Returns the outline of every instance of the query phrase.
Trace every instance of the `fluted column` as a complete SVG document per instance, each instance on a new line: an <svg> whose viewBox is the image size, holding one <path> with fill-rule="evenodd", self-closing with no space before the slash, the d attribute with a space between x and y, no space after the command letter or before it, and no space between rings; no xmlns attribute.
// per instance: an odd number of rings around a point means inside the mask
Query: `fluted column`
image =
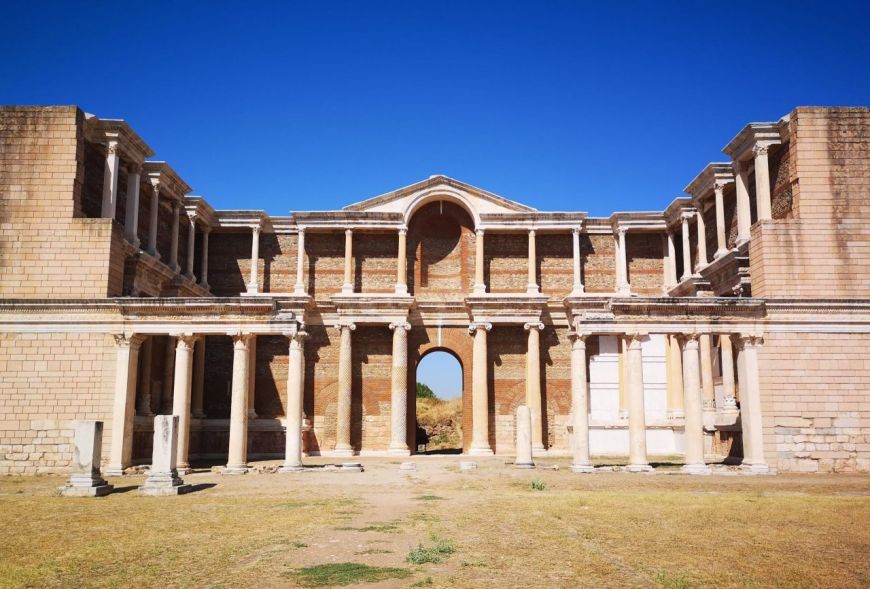
<svg viewBox="0 0 870 589"><path fill-rule="evenodd" d="M261 227L255 224L252 228L252 243L250 269L250 273L249 280L246 286L248 294L254 294L258 293L258 272L259 244Z"/></svg>
<svg viewBox="0 0 870 589"><path fill-rule="evenodd" d="M248 419L258 419L255 407L256 375L257 349L257 336L252 334L248 347L248 378L247 415Z"/></svg>
<svg viewBox="0 0 870 589"><path fill-rule="evenodd" d="M697 254L698 252L698 257L696 267L696 272L700 272L701 269L708 265L707 249L706 244L706 231L705 222L703 217L702 204L698 202L698 210L696 214Z"/></svg>
<svg viewBox="0 0 870 589"><path fill-rule="evenodd" d="M108 141L107 148L106 164L104 170L103 193L102 200L101 217L106 218L114 219L117 205L117 190L119 170L119 166L118 141Z"/></svg>
<svg viewBox="0 0 870 589"><path fill-rule="evenodd" d="M472 440L469 455L493 455L489 440L489 415L487 333L492 327L491 323L474 322L469 325L469 331L473 336L472 379Z"/></svg>
<svg viewBox="0 0 870 589"><path fill-rule="evenodd" d="M533 229L528 232L528 275L527 294L539 294L539 285L537 284L536 265L536 233ZM534 414L533 416L533 425L534 423Z"/></svg>
<svg viewBox="0 0 870 589"><path fill-rule="evenodd" d="M407 228L401 227L398 232L397 276L395 289L395 293L399 295L404 295L408 294L407 283Z"/></svg>
<svg viewBox="0 0 870 589"><path fill-rule="evenodd" d="M742 364L740 388L740 404L744 457L742 464L743 469L753 473L768 473L769 469L764 456L763 426L761 408L761 395L759 375L758 352L762 339L759 335L752 334L741 334L738 338L738 362Z"/></svg>
<svg viewBox="0 0 870 589"><path fill-rule="evenodd" d="M248 421L247 416L247 390L249 381L248 372L248 348L252 335L245 333L233 333L233 360L229 442L228 462L223 474L244 474L248 471L247 456Z"/></svg>
<svg viewBox="0 0 870 589"><path fill-rule="evenodd" d="M152 182L152 193L149 212L149 227L147 253L154 258L159 260L161 257L157 249L157 234L158 224L159 202L159 195L160 187L158 182Z"/></svg>
<svg viewBox="0 0 870 589"><path fill-rule="evenodd" d="M177 468L180 474L186 474L190 471L188 462L191 404L192 364L194 347L197 337L191 334L177 335L175 354L175 374L173 391L173 415L179 417L178 427L177 454Z"/></svg>
<svg viewBox="0 0 870 589"><path fill-rule="evenodd" d="M758 221L769 220L772 218L768 153L770 146L765 144L758 144L753 148L754 160L756 192L757 211Z"/></svg>
<svg viewBox="0 0 870 589"><path fill-rule="evenodd" d="M724 188L725 184L720 182L715 182L714 187L716 222L717 244L717 249L713 257L717 259L728 253L726 237L726 233L724 209Z"/></svg>
<svg viewBox="0 0 870 589"><path fill-rule="evenodd" d="M127 180L125 223L125 239L138 248L140 244L138 236L139 203L140 193L140 171L141 165L132 163L127 166L128 175Z"/></svg>
<svg viewBox="0 0 870 589"><path fill-rule="evenodd" d="M594 471L590 456L589 437L588 392L586 360L586 339L589 334L573 332L569 335L572 343L571 354L571 406L573 435L572 444L572 471L576 473L589 473Z"/></svg>
<svg viewBox="0 0 870 589"><path fill-rule="evenodd" d="M751 219L751 211L748 187L748 174L745 164L739 161L733 162L735 179L737 219L738 219L738 233L736 243L738 246L749 241L750 237Z"/></svg>
<svg viewBox="0 0 870 589"><path fill-rule="evenodd" d="M206 337L204 336L196 341L194 353L193 380L191 398L191 416L198 419L205 417L203 409L206 343Z"/></svg>
<svg viewBox="0 0 870 589"><path fill-rule="evenodd" d="M208 281L209 237L211 230L209 227L204 227L202 231L202 236L201 267L199 285L206 289L210 288Z"/></svg>
<svg viewBox="0 0 870 589"><path fill-rule="evenodd" d="M297 472L303 470L302 455L302 426L304 379L304 340L308 334L303 331L298 331L286 334L289 340L288 372L286 430L286 446L285 461L280 472Z"/></svg>
<svg viewBox="0 0 870 589"><path fill-rule="evenodd" d="M732 340L730 334L722 334L719 338L720 355L721 359L720 365L722 378L722 395L723 407L719 408L723 411L737 411L736 388L735 384L734 363Z"/></svg>
<svg viewBox="0 0 870 589"><path fill-rule="evenodd" d="M712 414L715 414L715 391L713 379L712 349L711 340L711 335L702 333L699 337L700 364L702 392L703 410L704 414L710 417L704 421L712 423L713 419Z"/></svg>
<svg viewBox="0 0 870 589"><path fill-rule="evenodd" d="M340 332L337 411L336 440L334 451L337 456L353 456L354 450L351 441L352 389L352 332L357 327L352 323L336 325Z"/></svg>
<svg viewBox="0 0 870 589"><path fill-rule="evenodd" d="M667 334L666 339L667 343L668 365L667 399L668 415L669 419L678 419L684 417L684 401L683 378L682 355L679 342L676 336Z"/></svg>
<svg viewBox="0 0 870 589"><path fill-rule="evenodd" d="M709 474L710 470L704 462L703 420L700 384L699 349L698 334L683 335L683 369L685 417L685 428L686 448L685 463L681 470L690 474Z"/></svg>
<svg viewBox="0 0 870 589"><path fill-rule="evenodd" d="M630 472L640 472L653 470L648 463L647 454L645 412L642 349L643 336L639 334L628 334L624 337L627 344L627 351L626 355L627 365L629 428L629 464L625 469Z"/></svg>
<svg viewBox="0 0 870 589"><path fill-rule="evenodd" d="M140 348L141 371L137 380L137 384L139 391L137 411L138 415L149 417L153 415L151 407L151 380L153 337L145 337Z"/></svg>
<svg viewBox="0 0 870 589"><path fill-rule="evenodd" d="M114 336L116 347L116 363L112 428L111 435L110 458L108 465L105 471L107 475L120 476L124 474L124 469L131 465L132 459L133 426L135 395L137 380L138 356L143 337L136 335L127 336L119 334Z"/></svg>
<svg viewBox="0 0 870 589"><path fill-rule="evenodd" d="M618 246L619 254L618 261L619 265L618 278L618 290L619 294L626 295L630 293L630 282L628 276L627 251L626 242L626 229L623 227L618 227Z"/></svg>
<svg viewBox="0 0 870 589"><path fill-rule="evenodd" d="M396 455L410 455L410 450L407 443L408 381L408 332L412 326L406 322L390 323L389 327L393 332L391 386L391 440L389 448L389 454Z"/></svg>
<svg viewBox="0 0 870 589"><path fill-rule="evenodd" d="M580 238L581 228L573 228L572 233L573 271L573 278L572 295L584 294L584 286L582 276L582 264L580 242Z"/></svg>
<svg viewBox="0 0 870 589"><path fill-rule="evenodd" d="M672 288L678 284L675 247L674 236L673 231L668 231L667 236L668 258L669 262L668 267L668 282L667 280L668 289Z"/></svg>
<svg viewBox="0 0 870 589"><path fill-rule="evenodd" d="M684 212L681 215L681 222L682 226L681 231L682 241L683 269L683 273L681 277L681 281L691 278L692 272L689 225L689 221L693 214L694 213Z"/></svg>
<svg viewBox="0 0 870 589"><path fill-rule="evenodd" d="M298 295L302 295L306 294L306 290L304 280L304 268L305 246L305 228L300 227L298 231L297 253L296 276L296 280L294 288L294 294Z"/></svg>
<svg viewBox="0 0 870 589"><path fill-rule="evenodd" d="M194 279L195 236L196 234L196 215L192 213L189 217L189 224L187 250L185 276L190 279Z"/></svg>
<svg viewBox="0 0 870 589"><path fill-rule="evenodd" d="M475 233L475 273L474 294L484 294L486 291L486 286L484 280L484 231L481 229L477 229Z"/></svg>
<svg viewBox="0 0 870 589"><path fill-rule="evenodd" d="M543 452L546 448L543 438L543 419L541 391L540 362L540 332L544 329L544 325L541 321L523 324L528 333L526 363L526 402L532 417L532 446L534 451Z"/></svg>
<svg viewBox="0 0 870 589"><path fill-rule="evenodd" d="M354 289L352 273L352 264L353 256L352 252L353 246L353 233L351 229L347 229L345 232L345 244L344 267L344 281L342 287L342 294L350 294L354 292Z"/></svg>

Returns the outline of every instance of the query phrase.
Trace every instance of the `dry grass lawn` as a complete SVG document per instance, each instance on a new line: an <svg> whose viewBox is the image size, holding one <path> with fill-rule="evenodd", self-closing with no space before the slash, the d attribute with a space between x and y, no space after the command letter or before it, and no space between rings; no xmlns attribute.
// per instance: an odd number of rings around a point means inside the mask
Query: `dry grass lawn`
<svg viewBox="0 0 870 589"><path fill-rule="evenodd" d="M365 457L366 473L333 472L319 468L298 475L254 474L232 478L204 471L185 478L201 488L188 496L142 499L130 486L141 483L141 476L109 481L129 491L98 499L59 498L52 492L63 480L57 477L0 477L0 587L240 587L353 586L376 587L868 587L870 581L870 476L781 475L773 477L597 474L575 475L566 470L567 460L550 459L560 470L517 471L497 459L480 460L477 471L458 472L458 457L420 457L417 472L399 471L398 461ZM310 459L311 464L326 464L328 459Z"/></svg>

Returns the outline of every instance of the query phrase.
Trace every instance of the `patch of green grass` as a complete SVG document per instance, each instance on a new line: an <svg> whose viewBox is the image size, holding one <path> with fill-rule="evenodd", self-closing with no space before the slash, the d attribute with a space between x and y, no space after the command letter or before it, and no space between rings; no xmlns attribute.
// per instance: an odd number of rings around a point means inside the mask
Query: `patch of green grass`
<svg viewBox="0 0 870 589"><path fill-rule="evenodd" d="M442 557L455 553L455 548L451 542L444 540L439 540L433 546L425 547L420 543L417 547L411 550L405 560L412 564L436 563L440 562Z"/></svg>
<svg viewBox="0 0 870 589"><path fill-rule="evenodd" d="M411 575L411 571L405 568L387 567L377 567L352 562L324 564L300 568L287 574L296 578L302 586L311 587L342 586L359 583L370 583L382 581L388 579L399 579L406 578Z"/></svg>
<svg viewBox="0 0 870 589"><path fill-rule="evenodd" d="M529 486L531 490L536 491L544 491L546 488L546 484L541 478L536 478L531 481Z"/></svg>
<svg viewBox="0 0 870 589"><path fill-rule="evenodd" d="M424 501L434 501L447 500L443 497L441 497L436 495L432 495L426 494L428 495L422 495L416 498L417 500Z"/></svg>
<svg viewBox="0 0 870 589"><path fill-rule="evenodd" d="M691 585L689 581L684 574L678 574L671 576L666 572L662 571L656 574L655 579L656 582L666 589L690 589Z"/></svg>
<svg viewBox="0 0 870 589"><path fill-rule="evenodd" d="M433 585L433 580L431 576L425 578L410 585L410 587L424 587Z"/></svg>

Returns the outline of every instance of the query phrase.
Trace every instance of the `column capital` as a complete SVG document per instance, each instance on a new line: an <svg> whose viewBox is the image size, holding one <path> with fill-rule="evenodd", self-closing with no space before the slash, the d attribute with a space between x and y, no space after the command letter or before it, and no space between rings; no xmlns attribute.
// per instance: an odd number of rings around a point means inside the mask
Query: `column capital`
<svg viewBox="0 0 870 589"><path fill-rule="evenodd" d="M758 332L742 332L735 335L738 349L742 349L748 347L755 347L761 345L763 342L763 335Z"/></svg>
<svg viewBox="0 0 870 589"><path fill-rule="evenodd" d="M198 216L199 215L195 212L189 212L188 215L189 222L191 226L195 226Z"/></svg>
<svg viewBox="0 0 870 589"><path fill-rule="evenodd" d="M573 235L579 236L581 234L582 230L582 228L580 227L572 227L571 231Z"/></svg>
<svg viewBox="0 0 870 589"><path fill-rule="evenodd" d="M247 349L250 342L255 336L255 334L247 332L236 331L234 332L229 332L226 334L232 337L235 349Z"/></svg>
<svg viewBox="0 0 870 589"><path fill-rule="evenodd" d="M170 335L176 338L176 347L179 349L192 350L195 343L202 337L198 334L194 334L189 332L177 333L170 333Z"/></svg>
<svg viewBox="0 0 870 589"><path fill-rule="evenodd" d="M484 230L479 228L475 230L475 235L478 237L483 237L485 232L484 231Z"/></svg>
<svg viewBox="0 0 870 589"><path fill-rule="evenodd" d="M680 216L681 221L683 224L687 224L695 215L695 212L691 211L683 211Z"/></svg>
<svg viewBox="0 0 870 589"><path fill-rule="evenodd" d="M536 230L533 228L532 228L528 230L528 232L529 236L534 237L536 234Z"/></svg>
<svg viewBox="0 0 870 589"><path fill-rule="evenodd" d="M581 347L585 349L586 339L592 335L590 332L582 331L568 331L568 337L572 344L575 349Z"/></svg>
<svg viewBox="0 0 870 589"><path fill-rule="evenodd" d="M752 148L752 152L754 156L767 155L771 144L759 143Z"/></svg>
<svg viewBox="0 0 870 589"><path fill-rule="evenodd" d="M472 335L478 330L482 329L488 332L492 329L492 323L486 322L471 322L468 327L469 334Z"/></svg>
<svg viewBox="0 0 870 589"><path fill-rule="evenodd" d="M140 162L128 162L126 167L128 174L140 174L142 165Z"/></svg>
<svg viewBox="0 0 870 589"><path fill-rule="evenodd" d="M261 231L261 226L260 224L256 224L251 226L252 233L257 236Z"/></svg>
<svg viewBox="0 0 870 589"><path fill-rule="evenodd" d="M641 345L642 340L646 337L646 333L639 331L631 331L623 334L624 339L631 349L639 349Z"/></svg>
<svg viewBox="0 0 870 589"><path fill-rule="evenodd" d="M304 343L305 339L309 337L309 333L303 330L296 330L298 331L285 332L284 334L289 340L291 345L302 346Z"/></svg>
<svg viewBox="0 0 870 589"><path fill-rule="evenodd" d="M348 236L352 236L353 232L353 230L349 228L348 227L345 231L345 235Z"/></svg>
<svg viewBox="0 0 870 589"><path fill-rule="evenodd" d="M403 329L408 332L411 328L410 323L406 322L391 322L388 326L391 331L398 329Z"/></svg>
<svg viewBox="0 0 870 589"><path fill-rule="evenodd" d="M685 346L697 347L699 340L701 334L697 332L684 332L676 334L676 335L681 344Z"/></svg>
<svg viewBox="0 0 870 589"><path fill-rule="evenodd" d="M616 229L616 235L621 238L622 238L626 235L627 231L627 227L626 227L622 225L618 225Z"/></svg>
<svg viewBox="0 0 870 589"><path fill-rule="evenodd" d="M539 322L529 322L524 324L524 330L539 329L537 330L542 331L545 327L543 322L537 321Z"/></svg>
<svg viewBox="0 0 870 589"><path fill-rule="evenodd" d="M408 230L407 226L403 226L405 225L399 227L398 232L399 235L407 235Z"/></svg>
<svg viewBox="0 0 870 589"><path fill-rule="evenodd" d="M119 142L116 140L109 140L106 145L107 151L107 155L114 155L118 154L119 148Z"/></svg>
<svg viewBox="0 0 870 589"><path fill-rule="evenodd" d="M149 180L151 184L152 188L153 191L155 195L159 195L161 184L160 180L157 178L150 178Z"/></svg>
<svg viewBox="0 0 870 589"><path fill-rule="evenodd" d="M132 350L138 350L147 337L141 334L112 333L116 346L120 348L124 348L128 347Z"/></svg>
<svg viewBox="0 0 870 589"><path fill-rule="evenodd" d="M337 322L334 324L334 328L340 330L347 327L350 331L354 331L357 327L354 322L344 321L346 322Z"/></svg>
<svg viewBox="0 0 870 589"><path fill-rule="evenodd" d="M719 193L721 193L724 189L728 182L720 181L714 181L713 186L714 192Z"/></svg>

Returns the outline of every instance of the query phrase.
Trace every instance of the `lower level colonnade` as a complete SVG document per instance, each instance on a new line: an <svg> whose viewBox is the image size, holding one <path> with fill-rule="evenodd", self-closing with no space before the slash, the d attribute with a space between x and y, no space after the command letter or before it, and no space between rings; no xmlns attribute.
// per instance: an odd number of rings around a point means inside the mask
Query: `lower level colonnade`
<svg viewBox="0 0 870 589"><path fill-rule="evenodd" d="M717 405L714 392L711 345L716 341L721 379L720 399L721 409L737 413L736 380L740 385L740 420L742 431L743 467L752 472L768 472L763 447L758 357L761 338L755 334L688 331L661 334L667 368L668 419L681 420L684 428L685 473L702 474L711 472L706 463L705 430ZM629 472L650 472L647 445L649 407L645 398L643 342L651 335L634 329L619 333L582 331L570 331L570 447L573 472L591 472L590 415L590 358L587 347L592 338L618 338L624 364L620 372L627 415ZM154 351L153 338L164 334L117 335L113 421L114 425L107 474L120 476L133 462L134 415L152 415L151 356ZM205 357L205 334L180 332L166 334L173 345L172 407L161 404L161 410L179 416L177 460L181 473L190 469L191 418L202 419ZM255 333L240 331L226 334L232 336L232 368L226 474L240 474L248 471L248 430L252 407ZM306 330L301 326L282 333L288 343L285 461L281 471L290 472L302 469L304 410ZM468 454L478 456L492 455L490 424L490 381L487 339L493 324L473 321L467 329L473 339L471 370L471 436ZM409 322L389 322L392 339L391 382L388 455L409 455L408 404ZM339 335L339 348L334 446L331 455L352 456L357 451L352 444L353 338L356 324L346 320L335 325ZM537 454L547 450L543 434L540 336L544 323L525 323L527 334L525 402L532 416L533 449ZM735 377L732 343L737 352Z"/></svg>

